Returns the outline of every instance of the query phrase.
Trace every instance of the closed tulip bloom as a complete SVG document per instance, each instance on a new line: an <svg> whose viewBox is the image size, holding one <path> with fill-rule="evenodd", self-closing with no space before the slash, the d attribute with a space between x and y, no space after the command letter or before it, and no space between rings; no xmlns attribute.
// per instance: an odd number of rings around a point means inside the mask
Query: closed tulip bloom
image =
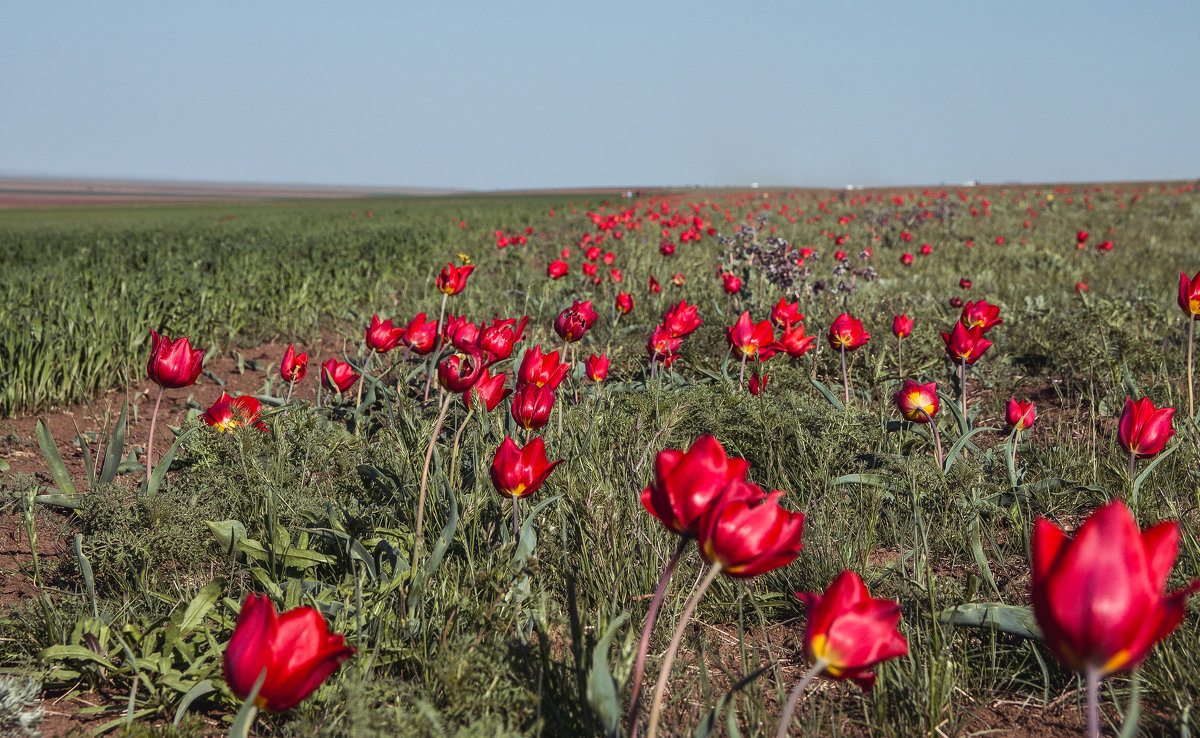
<svg viewBox="0 0 1200 738"><path fill-rule="evenodd" d="M471 350L461 355L457 354L448 357L439 363L437 371L439 383L447 392L460 393L465 392L471 388L480 377L484 368L483 353L477 348L472 347Z"/></svg>
<svg viewBox="0 0 1200 738"><path fill-rule="evenodd" d="M465 407L469 408L473 407L480 408L487 412L491 412L513 392L510 388L505 388L507 376L504 372L491 376L485 366L476 382L461 395Z"/></svg>
<svg viewBox="0 0 1200 738"><path fill-rule="evenodd" d="M331 392L335 391L343 394L349 390L361 376L355 372L350 364L339 361L335 358L331 358L322 365L321 377L322 385Z"/></svg>
<svg viewBox="0 0 1200 738"><path fill-rule="evenodd" d="M281 376L283 380L289 383L294 384L303 380L306 374L307 369L308 357L307 353L302 353L298 355L295 352L294 345L290 344L285 353L281 367Z"/></svg>
<svg viewBox="0 0 1200 738"><path fill-rule="evenodd" d="M900 256L900 261L903 265L908 266L912 265L914 261L914 257L912 253L905 252Z"/></svg>
<svg viewBox="0 0 1200 738"><path fill-rule="evenodd" d="M660 324L655 329L648 341L646 348L648 353L659 361L676 353L682 344L682 338L674 335L665 327Z"/></svg>
<svg viewBox="0 0 1200 738"><path fill-rule="evenodd" d="M936 383L920 384L912 380L906 379L901 389L893 395L893 401L903 417L911 422L923 424L928 422L937 413L939 406Z"/></svg>
<svg viewBox="0 0 1200 738"><path fill-rule="evenodd" d="M555 388L548 386L541 386L534 384L527 384L519 386L513 397L511 409L514 420L521 427L528 430L535 430L543 427L547 424L556 400Z"/></svg>
<svg viewBox="0 0 1200 738"><path fill-rule="evenodd" d="M633 300L631 294L622 292L617 295L615 299L615 306L617 310L623 314L627 314L633 310Z"/></svg>
<svg viewBox="0 0 1200 738"><path fill-rule="evenodd" d="M1083 248L1084 244L1085 244L1089 237L1089 233L1084 230L1079 230L1076 235L1077 244L1079 248Z"/></svg>
<svg viewBox="0 0 1200 738"><path fill-rule="evenodd" d="M506 359L511 356L516 342L523 339L523 332L529 317L524 315L518 324L515 319L495 320L490 327L484 328L480 335L478 344L480 348L487 352L490 361L494 362Z"/></svg>
<svg viewBox="0 0 1200 738"><path fill-rule="evenodd" d="M770 321L763 320L755 326L747 311L742 313L735 325L726 327L726 337L736 356L765 361L775 354L778 348L775 344L775 337Z"/></svg>
<svg viewBox="0 0 1200 738"><path fill-rule="evenodd" d="M760 378L757 374L752 376L749 382L749 390L752 396L758 396L761 392L765 391L770 375L764 372Z"/></svg>
<svg viewBox="0 0 1200 738"><path fill-rule="evenodd" d="M648 285L648 291L653 294L661 293L661 286L654 276L650 274Z"/></svg>
<svg viewBox="0 0 1200 738"><path fill-rule="evenodd" d="M731 481L726 489L704 513L699 524L698 541L702 557L708 564L720 564L723 573L736 578L750 578L773 570L792 562L801 552L804 514L789 512L777 504L783 493L778 491L765 495L758 486L741 479Z"/></svg>
<svg viewBox="0 0 1200 738"><path fill-rule="evenodd" d="M778 326L785 329L789 328L794 324L801 322L805 319L805 316L799 312L799 303L787 303L786 299L781 297L778 303L772 308L771 315L771 320Z"/></svg>
<svg viewBox="0 0 1200 738"><path fill-rule="evenodd" d="M972 280L965 278L960 278L960 286L963 290L967 290L971 288L973 284Z"/></svg>
<svg viewBox="0 0 1200 738"><path fill-rule="evenodd" d="M541 486L552 471L562 460L549 462L546 455L544 441L539 437L533 439L522 449L507 435L496 451L490 471L493 486L500 495L510 498L521 498L531 495Z"/></svg>
<svg viewBox="0 0 1200 738"><path fill-rule="evenodd" d="M552 389L556 389L568 373L569 365L559 362L559 354L557 350L544 354L540 351L540 343L526 353L518 371L518 385L525 385L548 386Z"/></svg>
<svg viewBox="0 0 1200 738"><path fill-rule="evenodd" d="M907 314L903 314L894 316L892 327L893 334L899 338L909 337L914 325L914 319L907 316Z"/></svg>
<svg viewBox="0 0 1200 738"><path fill-rule="evenodd" d="M953 361L960 362L965 360L967 364L974 364L986 351L992 342L982 337L983 331L981 325L968 329L962 323L957 321L951 333L941 333L947 354Z"/></svg>
<svg viewBox="0 0 1200 738"><path fill-rule="evenodd" d="M147 365L147 373L150 379L164 389L177 389L194 384L202 371L204 352L198 349L192 349L189 338L185 337L173 340L165 335L161 335L152 329L152 353Z"/></svg>
<svg viewBox="0 0 1200 738"><path fill-rule="evenodd" d="M967 328L980 327L985 334L994 327L1005 322L998 317L1000 310L998 306L992 305L983 300L977 302L967 301L962 310L960 321Z"/></svg>
<svg viewBox="0 0 1200 738"><path fill-rule="evenodd" d="M1146 458L1154 456L1161 452L1167 443L1175 434L1172 424L1174 408L1167 407L1156 409L1153 403L1144 397L1135 402L1128 398L1118 426L1118 442L1125 452L1140 458Z"/></svg>
<svg viewBox="0 0 1200 738"><path fill-rule="evenodd" d="M569 271L569 265L565 262L561 260L556 260L550 263L547 268L547 274L549 278L556 280L566 275Z"/></svg>
<svg viewBox="0 0 1200 738"><path fill-rule="evenodd" d="M437 289L447 295L457 295L465 288L468 278L474 269L475 265L467 265L460 267L456 267L452 264L448 263L438 276L436 282Z"/></svg>
<svg viewBox="0 0 1200 738"><path fill-rule="evenodd" d="M459 351L466 352L473 348L479 348L478 343L481 336L481 328L467 320L465 316L456 317L451 314L446 321L442 332L444 340L450 343Z"/></svg>
<svg viewBox="0 0 1200 738"><path fill-rule="evenodd" d="M407 326L402 340L409 349L418 354L425 355L433 351L436 344L438 330L437 321L427 321L425 313L421 312L411 320Z"/></svg>
<svg viewBox="0 0 1200 738"><path fill-rule="evenodd" d="M371 349L378 353L385 353L393 349L403 338L405 331L404 327L394 327L390 319L381 322L377 315L373 315L365 334L366 342Z"/></svg>
<svg viewBox="0 0 1200 738"><path fill-rule="evenodd" d="M587 376L593 381L599 383L604 381L607 377L609 369L610 361L606 354L602 354L599 356L592 354L589 358L585 360L585 368Z"/></svg>
<svg viewBox="0 0 1200 738"><path fill-rule="evenodd" d="M793 358L798 358L808 351L816 340L816 336L806 336L803 324L798 324L785 330L778 344L787 355Z"/></svg>
<svg viewBox="0 0 1200 738"><path fill-rule="evenodd" d="M1175 521L1162 522L1141 533L1133 516L1121 501L1114 500L1093 512L1070 540L1054 523L1038 518L1031 539L1031 598L1035 616L1049 649L1063 666L1082 672L1097 668L1100 676L1135 670L1155 644L1169 635L1184 617L1186 598L1200 587L1195 580L1183 589L1167 594L1166 584L1178 550L1179 532Z"/></svg>
<svg viewBox="0 0 1200 738"><path fill-rule="evenodd" d="M690 306L682 299L679 304L671 308L664 318L663 326L671 336L682 337L688 335L702 324L703 320L698 317L698 305Z"/></svg>
<svg viewBox="0 0 1200 738"><path fill-rule="evenodd" d="M554 330L566 343L573 343L579 341L587 331L587 324L585 318L576 310L572 308L567 308L560 313L554 323Z"/></svg>
<svg viewBox="0 0 1200 738"><path fill-rule="evenodd" d="M311 607L300 607L277 616L273 605L267 597L251 594L244 600L233 635L226 648L223 660L224 677L232 692L240 699L246 700L264 669L266 673L255 702L260 709L278 712L293 707L312 693L349 658L354 655L355 649L344 645L344 635L328 633L325 621L317 610Z"/></svg>
<svg viewBox="0 0 1200 738"><path fill-rule="evenodd" d="M1019 401L1012 397L1008 402L1006 410L1006 422L1011 429L1019 431L1030 428L1036 420L1036 410L1032 401Z"/></svg>
<svg viewBox="0 0 1200 738"><path fill-rule="evenodd" d="M865 344L870 338L869 334L864 330L862 322L842 312L832 323L827 338L830 344L834 349L845 348L845 350L853 350Z"/></svg>
<svg viewBox="0 0 1200 738"><path fill-rule="evenodd" d="M653 482L642 491L641 502L647 511L673 532L694 537L698 534L699 519L730 482L744 478L749 469L749 463L739 457L728 457L723 447L715 437L707 435L697 438L688 450L670 449L659 452L655 458Z"/></svg>
<svg viewBox="0 0 1200 738"><path fill-rule="evenodd" d="M221 432L232 433L234 428L252 426L264 432L269 432L269 428L259 419L262 404L257 399L251 396L232 397L223 391L221 395L201 416L201 420Z"/></svg>
<svg viewBox="0 0 1200 738"><path fill-rule="evenodd" d="M726 273L722 275L722 282L723 290L728 294L732 295L737 293L741 290L742 284L742 280L737 276L731 273Z"/></svg>
<svg viewBox="0 0 1200 738"><path fill-rule="evenodd" d="M850 679L866 691L872 690L876 677L871 668L884 661L908 654L908 644L897 628L901 615L900 605L892 600L872 598L862 581L854 572L844 571L836 577L823 594L814 592L794 593L804 602L808 617L803 642L807 657L814 663L819 660L827 664L821 674L832 679Z"/></svg>
<svg viewBox="0 0 1200 738"><path fill-rule="evenodd" d="M1185 314L1192 320L1200 320L1200 271L1193 279L1188 279L1185 273L1181 271L1178 295L1178 304Z"/></svg>

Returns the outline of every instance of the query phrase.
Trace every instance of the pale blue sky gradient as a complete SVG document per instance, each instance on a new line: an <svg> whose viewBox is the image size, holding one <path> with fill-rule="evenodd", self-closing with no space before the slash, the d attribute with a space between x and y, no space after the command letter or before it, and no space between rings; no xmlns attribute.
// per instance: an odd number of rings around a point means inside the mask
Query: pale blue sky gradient
<svg viewBox="0 0 1200 738"><path fill-rule="evenodd" d="M641 185L815 185L1194 178L1200 175L1200 3L1194 2L888 2L541 2L311 3L13 2L0 7L0 174L496 189Z"/></svg>

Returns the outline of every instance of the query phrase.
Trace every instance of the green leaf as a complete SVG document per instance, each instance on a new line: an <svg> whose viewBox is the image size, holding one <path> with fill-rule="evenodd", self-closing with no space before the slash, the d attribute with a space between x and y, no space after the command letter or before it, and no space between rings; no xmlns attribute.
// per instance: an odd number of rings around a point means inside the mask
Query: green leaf
<svg viewBox="0 0 1200 738"><path fill-rule="evenodd" d="M878 474L860 473L855 473L842 476L828 482L827 486L832 487L849 484L858 484L868 486L886 488L891 487L891 480L886 476Z"/></svg>
<svg viewBox="0 0 1200 738"><path fill-rule="evenodd" d="M1146 468L1136 477L1132 487L1131 501L1132 507L1137 508L1140 490L1142 485L1153 470L1176 450L1180 447L1181 442L1177 442L1171 447L1160 454L1148 464Z"/></svg>
<svg viewBox="0 0 1200 738"><path fill-rule="evenodd" d="M980 531L980 518L977 514L974 519L969 523L968 528L971 549L977 565L982 573L984 579L989 585L997 597L1001 596L992 571L983 549Z"/></svg>
<svg viewBox="0 0 1200 738"><path fill-rule="evenodd" d="M969 444L971 438L985 431L994 431L999 430L994 428L977 428L962 435L951 448L945 459L944 466L944 471L948 473L953 464L961 453L965 446Z"/></svg>
<svg viewBox="0 0 1200 738"><path fill-rule="evenodd" d="M247 738L249 731L255 720L258 710L255 701L267 675L265 666L238 712L228 734L229 738Z"/></svg>
<svg viewBox="0 0 1200 738"><path fill-rule="evenodd" d="M232 520L224 521L204 521L216 539L222 550L226 555L231 556L236 552L236 543L245 539L247 534L245 526L240 521Z"/></svg>
<svg viewBox="0 0 1200 738"><path fill-rule="evenodd" d="M177 729L187 710L196 699L216 690L213 682L209 679L205 679L196 684L185 694L177 708L172 724Z"/></svg>
<svg viewBox="0 0 1200 738"><path fill-rule="evenodd" d="M561 495L556 495L542 501L532 509L521 526L521 536L515 552L513 562L514 568L521 568L536 549L537 537L533 530L533 525L538 514L550 504L561 499Z"/></svg>
<svg viewBox="0 0 1200 738"><path fill-rule="evenodd" d="M1135 738L1138 732L1137 728L1140 721L1140 703L1141 679L1138 673L1134 672L1130 677L1131 684L1129 701L1126 710L1118 738Z"/></svg>
<svg viewBox="0 0 1200 738"><path fill-rule="evenodd" d="M38 658L44 661L69 660L78 660L97 664L110 671L116 671L116 667L106 659L85 647L77 645L56 645L47 648L39 653Z"/></svg>
<svg viewBox="0 0 1200 738"><path fill-rule="evenodd" d="M457 527L459 516L458 504L454 494L449 492L450 509L447 521L440 534L428 558L418 573L407 598L407 607L410 612L414 611L416 605L424 594L426 582L437 570L452 540Z"/></svg>
<svg viewBox="0 0 1200 738"><path fill-rule="evenodd" d="M68 509L79 509L84 503L85 494L77 493L72 495L56 494L45 494L37 495L33 498L36 503L56 507L60 507Z"/></svg>
<svg viewBox="0 0 1200 738"><path fill-rule="evenodd" d="M54 479L60 491L65 494L76 494L76 490L54 441L43 421L39 418L36 423L36 433L38 442L45 460Z"/></svg>
<svg viewBox="0 0 1200 738"><path fill-rule="evenodd" d="M127 421L128 402L124 402L117 422L108 440L99 480L100 484L111 484L117 475L124 451Z"/></svg>
<svg viewBox="0 0 1200 738"><path fill-rule="evenodd" d="M968 603L938 613L937 618L939 623L959 626L984 627L1033 640L1043 640L1030 608L996 603Z"/></svg>
<svg viewBox="0 0 1200 738"><path fill-rule="evenodd" d="M74 538L74 548L75 554L85 586L89 601L91 605L94 617L98 618L98 612L95 592L93 571L88 560L84 554L82 548L82 544L83 538L82 534L76 534Z"/></svg>
<svg viewBox="0 0 1200 738"><path fill-rule="evenodd" d="M814 379L809 379L813 385L830 403L835 409L840 412L844 411L844 407L842 403L832 391L824 384L818 380Z"/></svg>
<svg viewBox="0 0 1200 738"><path fill-rule="evenodd" d="M192 600L182 615L175 624L180 638L186 637L200 624L224 591L225 585L224 579L219 578L214 580L201 589Z"/></svg>
<svg viewBox="0 0 1200 738"><path fill-rule="evenodd" d="M182 442L198 429L193 427L178 436L168 451L155 466L144 492L144 496L154 496L157 492L166 476L168 470Z"/></svg>
<svg viewBox="0 0 1200 738"><path fill-rule="evenodd" d="M586 695L589 704L599 720L607 736L617 736L622 711L615 681L609 670L608 661L608 654L611 642L617 630L629 617L628 611L622 613L610 623L603 636L594 648L592 656L592 666L588 676Z"/></svg>

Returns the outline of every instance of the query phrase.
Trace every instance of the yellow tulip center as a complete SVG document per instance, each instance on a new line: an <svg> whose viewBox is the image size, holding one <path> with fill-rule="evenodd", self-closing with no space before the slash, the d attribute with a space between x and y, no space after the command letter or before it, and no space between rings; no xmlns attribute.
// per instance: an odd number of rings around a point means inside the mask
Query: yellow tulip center
<svg viewBox="0 0 1200 738"><path fill-rule="evenodd" d="M1194 315L1200 315L1200 298L1189 299L1188 306L1189 304L1189 311Z"/></svg>
<svg viewBox="0 0 1200 738"><path fill-rule="evenodd" d="M814 661L818 660L822 660L826 662L825 670L830 676L837 677L842 676L844 669L835 664L840 661L829 647L826 634L819 634L813 637L810 646L810 656Z"/></svg>

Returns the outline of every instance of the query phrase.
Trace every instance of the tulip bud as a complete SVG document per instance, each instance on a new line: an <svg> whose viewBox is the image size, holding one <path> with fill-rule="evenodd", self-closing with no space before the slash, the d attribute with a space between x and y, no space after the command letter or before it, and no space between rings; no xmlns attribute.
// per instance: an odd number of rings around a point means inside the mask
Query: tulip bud
<svg viewBox="0 0 1200 738"><path fill-rule="evenodd" d="M306 374L308 358L307 353L295 354L294 345L290 344L285 353L281 368L281 376L283 380L289 383L294 384L303 380Z"/></svg>
<svg viewBox="0 0 1200 738"><path fill-rule="evenodd" d="M204 352L198 349L192 349L189 338L185 337L173 340L165 335L161 335L152 329L152 353L147 365L147 373L150 379L164 389L177 389L194 384L202 371Z"/></svg>

